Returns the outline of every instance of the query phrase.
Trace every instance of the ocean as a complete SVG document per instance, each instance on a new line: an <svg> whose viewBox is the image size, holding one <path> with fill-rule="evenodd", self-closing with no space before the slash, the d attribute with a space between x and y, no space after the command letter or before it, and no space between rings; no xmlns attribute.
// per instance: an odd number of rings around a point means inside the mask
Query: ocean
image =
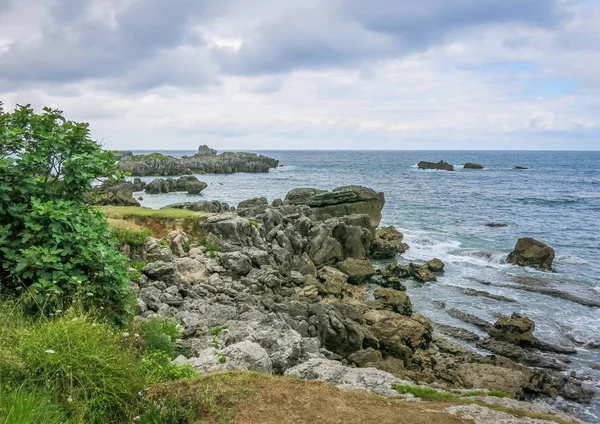
<svg viewBox="0 0 600 424"><path fill-rule="evenodd" d="M199 195L176 194L144 195L143 206L158 208L181 201L217 200L234 205L248 198L264 196L270 201L284 197L289 190L299 187L330 189L345 185L363 185L385 193L382 225L393 225L403 233L410 248L399 261L423 261L437 257L446 263L446 272L437 283L420 284L409 281L408 292L416 310L436 322L462 327L481 334L477 328L449 316L437 303L443 301L447 309L455 308L494 323L499 314L521 313L536 321L536 337L558 344L576 343L578 354L570 356L572 369L579 375L592 376L592 385L600 385L600 309L527 289L539 287L566 292L584 299L600 298L600 152L506 151L256 151L280 160L280 167L264 174L197 175L209 186ZM505 264L504 260L520 237L533 237L556 249L553 273ZM435 161L444 160L455 165L455 172L418 170L416 165L420 160ZM512 303L463 294L465 288L485 291L515 299ZM596 404L583 412L582 418L592 422L600 419L600 407ZM462 169L465 162L483 163L483 170ZM161 151L174 156L193 155L194 151ZM484 225L492 222L508 224L501 228L491 228ZM518 165L530 168L525 170L512 169Z"/></svg>

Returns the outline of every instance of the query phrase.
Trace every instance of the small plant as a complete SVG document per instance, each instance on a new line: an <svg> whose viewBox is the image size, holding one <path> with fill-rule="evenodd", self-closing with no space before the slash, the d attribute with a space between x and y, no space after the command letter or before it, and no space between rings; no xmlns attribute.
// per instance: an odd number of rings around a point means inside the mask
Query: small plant
<svg viewBox="0 0 600 424"><path fill-rule="evenodd" d="M248 223L258 229L259 229L260 226L258 222L254 220L250 220L252 219L248 220Z"/></svg>
<svg viewBox="0 0 600 424"><path fill-rule="evenodd" d="M224 330L229 328L229 327L226 323L225 325L213 327L210 331L212 335L217 336Z"/></svg>
<svg viewBox="0 0 600 424"><path fill-rule="evenodd" d="M142 247L147 243L151 234L150 230L146 229L139 231L134 230L117 228L113 228L111 231L116 240L119 245L128 245L133 248L137 248Z"/></svg>
<svg viewBox="0 0 600 424"><path fill-rule="evenodd" d="M174 342L180 335L180 331L177 323L173 320L168 318L157 316L153 316L139 324L139 329L133 329L139 334L142 341L144 351L149 352L161 352L167 355L172 359L175 355L175 347Z"/></svg>
<svg viewBox="0 0 600 424"><path fill-rule="evenodd" d="M141 363L142 367L145 371L145 380L147 385L152 385L174 380L193 377L198 374L190 364L179 365L173 364L169 355L161 351L156 351L144 355L141 359Z"/></svg>
<svg viewBox="0 0 600 424"><path fill-rule="evenodd" d="M219 363L223 364L227 362L226 361L227 359L225 354L220 354L218 358L219 362Z"/></svg>
<svg viewBox="0 0 600 424"><path fill-rule="evenodd" d="M185 253L189 253L189 252L191 249L191 245L189 241L186 241L183 246L183 249Z"/></svg>

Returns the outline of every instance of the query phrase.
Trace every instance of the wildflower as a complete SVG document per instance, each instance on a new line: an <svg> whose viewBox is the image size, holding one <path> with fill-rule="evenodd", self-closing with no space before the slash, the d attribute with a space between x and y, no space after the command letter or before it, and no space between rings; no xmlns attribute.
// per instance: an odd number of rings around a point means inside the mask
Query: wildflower
<svg viewBox="0 0 600 424"><path fill-rule="evenodd" d="M49 349L44 351L46 352L44 353L53 354L56 352L53 350Z"/></svg>
<svg viewBox="0 0 600 424"><path fill-rule="evenodd" d="M126 332L125 331L122 335L122 337L129 337L130 335L130 333Z"/></svg>
<svg viewBox="0 0 600 424"><path fill-rule="evenodd" d="M89 297L92 297L93 295L93 293L89 292L88 292L85 294Z"/></svg>
<svg viewBox="0 0 600 424"><path fill-rule="evenodd" d="M67 399L68 404L69 403L72 403L73 401L73 399L70 395Z"/></svg>

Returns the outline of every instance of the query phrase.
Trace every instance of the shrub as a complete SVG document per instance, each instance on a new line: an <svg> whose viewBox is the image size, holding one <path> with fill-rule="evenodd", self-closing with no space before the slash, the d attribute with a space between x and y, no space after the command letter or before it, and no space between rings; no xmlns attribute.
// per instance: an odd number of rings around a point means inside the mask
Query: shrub
<svg viewBox="0 0 600 424"><path fill-rule="evenodd" d="M156 351L144 355L141 359L141 364L145 372L145 380L148 386L168 381L193 377L198 374L190 364L179 365L173 364L169 355L161 351Z"/></svg>
<svg viewBox="0 0 600 424"><path fill-rule="evenodd" d="M12 390L0 390L0 421L4 424L65 424L69 422L66 414L60 405L56 404L48 393L37 391L28 391L24 389L14 389Z"/></svg>
<svg viewBox="0 0 600 424"><path fill-rule="evenodd" d="M104 307L116 323L124 323L133 305L128 279L126 259L117 250L104 216L97 210L85 203L86 194L91 188L93 180L100 177L116 178L114 155L101 149L99 144L89 138L88 124L67 121L58 110L44 108L43 114L37 114L28 106L18 106L13 113L5 113L0 103L0 278L11 293L28 292L31 296L31 306L64 309L78 296L86 296L84 306Z"/></svg>
<svg viewBox="0 0 600 424"><path fill-rule="evenodd" d="M164 317L154 316L137 324L139 328L135 330L141 337L143 350L147 352L161 352L166 354L169 358L173 358L175 354L175 347L174 342L180 335L180 331L177 324L174 320Z"/></svg>
<svg viewBox="0 0 600 424"><path fill-rule="evenodd" d="M121 229L113 228L111 231L114 237L119 245L128 245L133 248L137 248L142 247L146 244L149 239L151 235L151 230L145 229L138 231L127 229Z"/></svg>
<svg viewBox="0 0 600 424"><path fill-rule="evenodd" d="M248 223L258 229L259 229L260 226L258 222L254 220L248 220Z"/></svg>

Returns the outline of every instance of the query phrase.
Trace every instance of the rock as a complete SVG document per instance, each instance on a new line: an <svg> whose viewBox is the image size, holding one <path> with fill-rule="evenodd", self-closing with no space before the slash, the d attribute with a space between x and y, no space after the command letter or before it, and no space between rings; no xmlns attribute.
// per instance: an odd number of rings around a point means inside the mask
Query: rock
<svg viewBox="0 0 600 424"><path fill-rule="evenodd" d="M406 316L411 316L413 311L412 308L412 304L408 296L405 292L396 290L389 288L382 288L384 289L379 289L374 292L374 296L377 302L381 304L381 309L388 309L390 310Z"/></svg>
<svg viewBox="0 0 600 424"><path fill-rule="evenodd" d="M475 424L551 424L555 422L553 421L523 417L516 417L505 412L498 411L475 404L469 404L449 407L443 410L448 414L472 421Z"/></svg>
<svg viewBox="0 0 600 424"><path fill-rule="evenodd" d="M409 267L410 271L414 278L422 282L433 282L437 281L437 277L430 271L428 264L424 264L418 265L419 264L410 263Z"/></svg>
<svg viewBox="0 0 600 424"><path fill-rule="evenodd" d="M529 168L521 166L518 165L516 166L512 169L521 170L526 170Z"/></svg>
<svg viewBox="0 0 600 424"><path fill-rule="evenodd" d="M504 223L498 223L492 222L490 223L486 223L485 226L493 228L497 228L506 227L509 225Z"/></svg>
<svg viewBox="0 0 600 424"><path fill-rule="evenodd" d="M177 175L210 173L225 174L239 172L266 172L278 166L279 161L262 155L244 152L227 152L217 155L214 150L204 146L200 146L198 153L189 157L176 158L158 153L154 153L147 155L137 155L122 158L117 165L120 172L128 172L135 176L173 176Z"/></svg>
<svg viewBox="0 0 600 424"><path fill-rule="evenodd" d="M225 252L220 254L220 259L222 266L235 277L239 277L247 275L252 269L252 262L249 257L242 253L243 252L235 251L233 252Z"/></svg>
<svg viewBox="0 0 600 424"><path fill-rule="evenodd" d="M148 183L143 182L141 179L136 177L133 182L133 186L132 188L134 192L138 192L143 191L147 184Z"/></svg>
<svg viewBox="0 0 600 424"><path fill-rule="evenodd" d="M175 192L181 192L185 191L189 194L198 194L207 187L207 184L199 180L193 176L183 176L178 179L156 179L147 184L145 188L146 193L155 194Z"/></svg>
<svg viewBox="0 0 600 424"><path fill-rule="evenodd" d="M488 364L466 363L461 363L456 366L455 370L450 371L457 379L463 387L471 389L481 389L498 390L507 393L512 397L516 397L520 395L525 387L529 385L529 376L525 373L518 370Z"/></svg>
<svg viewBox="0 0 600 424"><path fill-rule="evenodd" d="M381 351L370 348L358 351L348 356L348 361L355 363L358 366L362 367L366 366L366 364L370 363L374 363L382 361L382 356Z"/></svg>
<svg viewBox="0 0 600 424"><path fill-rule="evenodd" d="M451 316L455 318L474 325L485 331L489 331L492 327L492 324L476 316L454 309L449 309L445 311Z"/></svg>
<svg viewBox="0 0 600 424"><path fill-rule="evenodd" d="M410 384L409 382L398 379L389 373L372 368L351 368L343 365L339 362L326 359L312 359L286 371L284 375L305 379L322 381L336 386L342 389L373 392L384 396L393 397L399 396L397 392L392 388L392 384Z"/></svg>
<svg viewBox="0 0 600 424"><path fill-rule="evenodd" d="M243 201L238 204L238 209L252 208L260 206L264 206L268 205L268 201L266 197L256 197L258 198L254 198Z"/></svg>
<svg viewBox="0 0 600 424"><path fill-rule="evenodd" d="M565 366L554 359L546 357L534 351L531 351L520 347L514 344L489 338L477 343L477 347L481 348L528 366L558 370L565 369Z"/></svg>
<svg viewBox="0 0 600 424"><path fill-rule="evenodd" d="M343 261L336 264L335 267L348 276L348 281L352 284L359 284L363 282L375 274L375 270L372 264L369 260L365 259L360 259L348 258Z"/></svg>
<svg viewBox="0 0 600 424"><path fill-rule="evenodd" d="M514 251L509 254L506 262L522 266L532 266L537 267L543 270L552 270L552 265L555 255L555 251L547 245L532 238L519 238Z"/></svg>
<svg viewBox="0 0 600 424"><path fill-rule="evenodd" d="M466 295L473 296L479 296L489 298L495 300L516 303L516 299L506 297L501 295L497 295L484 291L468 288L462 287L458 287L458 290L462 293Z"/></svg>
<svg viewBox="0 0 600 424"><path fill-rule="evenodd" d="M464 169L484 169L483 165L469 162L468 162L464 164Z"/></svg>
<svg viewBox="0 0 600 424"><path fill-rule="evenodd" d="M402 242L404 236L393 226L383 227L376 230L375 235L375 240L371 246L370 255L371 258L376 260L383 259L389 259L393 258L398 254L402 254L409 248L407 244Z"/></svg>
<svg viewBox="0 0 600 424"><path fill-rule="evenodd" d="M333 189L331 192L325 192L313 189L297 189L290 191L286 197L286 202L293 204L304 204L310 206L317 219L326 219L332 217L341 217L355 214L368 215L371 220L371 227L376 228L381 220L381 213L384 203L384 194L363 186L345 186Z"/></svg>
<svg viewBox="0 0 600 424"><path fill-rule="evenodd" d="M480 341L480 337L476 334L470 331L463 328L455 327L448 325L435 323L434 328L439 332L457 339L472 342Z"/></svg>
<svg viewBox="0 0 600 424"><path fill-rule="evenodd" d="M374 337L378 339L381 346L381 350L385 351L392 355L401 359L408 359L416 348L427 348L431 340L432 332L432 328L430 323L426 318L419 314L415 314L411 317L407 317L394 312L383 310L370 310L363 314L365 321Z"/></svg>
<svg viewBox="0 0 600 424"><path fill-rule="evenodd" d="M185 256L190 249L190 244L189 238L186 233L180 230L174 230L165 237L170 246L171 250L176 256L181 257Z"/></svg>
<svg viewBox="0 0 600 424"><path fill-rule="evenodd" d="M361 299L364 295L364 291L360 288L348 283L348 276L342 272L335 268L326 266L319 270L317 276L319 283L315 285L318 287L319 293L323 296L328 296L341 299L346 298L350 298Z"/></svg>
<svg viewBox="0 0 600 424"><path fill-rule="evenodd" d="M444 271L444 264L440 259L436 258L435 258L425 263L430 272L441 273Z"/></svg>
<svg viewBox="0 0 600 424"><path fill-rule="evenodd" d="M299 205L306 204L309 199L318 194L324 193L328 192L326 190L322 190L311 188L296 188L287 193L285 200L288 203L294 205Z"/></svg>
<svg viewBox="0 0 600 424"><path fill-rule="evenodd" d="M115 182L107 181L96 187L91 190L88 195L88 203L95 205L128 206L140 206L139 202L134 199L133 194L133 184L129 182L119 181Z"/></svg>
<svg viewBox="0 0 600 424"><path fill-rule="evenodd" d="M161 280L171 276L175 273L176 269L174 263L169 262L156 261L158 262L149 263L142 268L142 272L150 278L154 280Z"/></svg>
<svg viewBox="0 0 600 424"><path fill-rule="evenodd" d="M443 161L441 161L437 163L433 162L422 161L417 164L419 169L428 169L439 170L454 171L454 166Z"/></svg>
<svg viewBox="0 0 600 424"><path fill-rule="evenodd" d="M210 347L199 352L197 357L186 359L180 356L173 362L179 365L188 364L201 373L207 373L230 370L248 370L269 373L273 372L271 360L266 350L262 348L259 344L247 340L233 344L221 350Z"/></svg>
<svg viewBox="0 0 600 424"><path fill-rule="evenodd" d="M498 319L488 333L494 339L507 342L521 346L531 346L534 339L533 332L535 328L535 324L534 321L517 313L513 313L510 317L502 317Z"/></svg>
<svg viewBox="0 0 600 424"><path fill-rule="evenodd" d="M131 151L113 151L112 154L113 152L116 162L125 157L132 156L133 156L133 152Z"/></svg>
<svg viewBox="0 0 600 424"><path fill-rule="evenodd" d="M213 213L223 213L228 211L229 207L226 203L222 203L218 201L215 200L211 201L187 202L178 203L169 205L164 208L170 208L183 209L195 211L201 211Z"/></svg>

